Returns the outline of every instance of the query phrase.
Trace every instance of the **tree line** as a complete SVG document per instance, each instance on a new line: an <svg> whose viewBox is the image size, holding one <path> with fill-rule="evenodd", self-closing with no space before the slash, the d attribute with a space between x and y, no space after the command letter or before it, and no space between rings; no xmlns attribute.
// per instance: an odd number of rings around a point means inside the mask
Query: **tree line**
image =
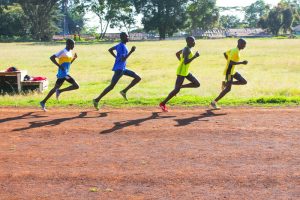
<svg viewBox="0 0 300 200"><path fill-rule="evenodd" d="M53 35L61 33L67 28L70 34L80 33L84 31L86 22L84 16L88 13L94 13L99 20L100 39L104 38L108 28L124 28L129 32L134 31L137 21L136 22L137 15L141 15L142 21L143 29L138 31L158 33L161 40L171 36L175 33L180 31L189 32L196 29L207 30L214 28L263 28L275 35L282 33L291 33L291 28L296 25L300 24L300 0L281 0L277 6L272 7L264 2L264 0L258 0L249 6L243 7L216 7L216 0L0 0L0 36L12 37L16 36L21 37L25 37L40 41L44 41L51 40ZM232 10L230 13L241 12L245 14L244 20L239 19L236 14L224 15L219 14L225 10Z"/></svg>

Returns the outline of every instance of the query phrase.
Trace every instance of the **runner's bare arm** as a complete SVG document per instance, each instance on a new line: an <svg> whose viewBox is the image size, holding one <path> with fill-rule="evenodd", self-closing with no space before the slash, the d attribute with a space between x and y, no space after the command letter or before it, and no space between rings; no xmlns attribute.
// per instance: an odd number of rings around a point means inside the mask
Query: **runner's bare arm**
<svg viewBox="0 0 300 200"><path fill-rule="evenodd" d="M224 56L227 61L228 59L228 57L225 51Z"/></svg>
<svg viewBox="0 0 300 200"><path fill-rule="evenodd" d="M61 69L64 70L64 68L60 65L59 64L56 59L56 56L54 55L53 54L50 58L51 61L57 66Z"/></svg>
<svg viewBox="0 0 300 200"><path fill-rule="evenodd" d="M134 47L133 45L130 51L127 55L128 56L123 56L122 59L122 61L126 61L129 57L136 49L135 45Z"/></svg>
<svg viewBox="0 0 300 200"><path fill-rule="evenodd" d="M77 53L75 53L73 58L71 62L71 64L78 58Z"/></svg>
<svg viewBox="0 0 300 200"><path fill-rule="evenodd" d="M232 65L241 65L241 64L246 65L249 63L247 62L249 61L245 60L241 62L236 62L231 60L230 63Z"/></svg>
<svg viewBox="0 0 300 200"><path fill-rule="evenodd" d="M116 58L116 56L114 52L115 48L116 47L112 47L108 50L113 57Z"/></svg>
<svg viewBox="0 0 300 200"><path fill-rule="evenodd" d="M181 50L177 52L176 51L176 56L179 61L180 61L180 55L182 54L182 50Z"/></svg>
<svg viewBox="0 0 300 200"><path fill-rule="evenodd" d="M184 64L189 64L191 62L196 58L200 56L199 52L197 51L194 56L190 59L188 57L190 53L190 50L186 48L183 50Z"/></svg>

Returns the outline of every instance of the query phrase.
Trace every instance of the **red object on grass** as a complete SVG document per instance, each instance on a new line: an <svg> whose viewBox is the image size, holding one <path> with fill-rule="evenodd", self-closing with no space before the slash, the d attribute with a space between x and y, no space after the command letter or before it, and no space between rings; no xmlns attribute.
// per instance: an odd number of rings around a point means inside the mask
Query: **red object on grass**
<svg viewBox="0 0 300 200"><path fill-rule="evenodd" d="M32 77L32 80L30 81L40 81L47 80L47 78L45 77Z"/></svg>

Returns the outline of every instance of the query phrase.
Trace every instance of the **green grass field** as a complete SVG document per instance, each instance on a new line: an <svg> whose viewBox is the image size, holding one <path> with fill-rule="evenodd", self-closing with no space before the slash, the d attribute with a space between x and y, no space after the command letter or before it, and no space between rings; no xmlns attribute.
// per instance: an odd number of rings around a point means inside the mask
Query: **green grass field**
<svg viewBox="0 0 300 200"><path fill-rule="evenodd" d="M233 87L232 92L221 101L219 105L243 105L247 104L280 105L300 105L300 56L299 51L300 39L249 39L246 49L241 52L241 58L249 61L248 66L237 66L236 69L248 80L248 85ZM119 106L126 105L156 105L173 89L176 77L176 70L178 63L174 53L185 46L184 40L169 41L129 42L128 47L135 45L138 50L128 59L127 67L137 72L142 78L142 82L134 88L128 92L129 102L125 103L118 92L129 83L131 79L124 76L114 90L105 97L102 102L107 105ZM65 106L69 105L90 106L93 99L109 84L112 74L111 70L114 60L107 50L116 43L104 43L100 44L76 44L74 51L78 53L78 58L71 67L71 74L82 87L78 90L62 94L60 102L56 102L54 97L49 100L48 105L55 106ZM202 55L192 63L190 70L201 81L201 87L196 89L184 89L169 103L173 105L207 105L220 91L221 82L224 78L222 74L224 69L225 63L223 52L236 46L236 39L221 39L219 40L197 40L194 51L199 50ZM48 57L64 48L64 44L26 43L1 43L0 70L3 70L10 66L28 70L28 74L34 76L47 76L50 82L50 89L56 81L57 67L52 64ZM42 94L10 95L0 96L0 106L36 106L45 96L48 91Z"/></svg>

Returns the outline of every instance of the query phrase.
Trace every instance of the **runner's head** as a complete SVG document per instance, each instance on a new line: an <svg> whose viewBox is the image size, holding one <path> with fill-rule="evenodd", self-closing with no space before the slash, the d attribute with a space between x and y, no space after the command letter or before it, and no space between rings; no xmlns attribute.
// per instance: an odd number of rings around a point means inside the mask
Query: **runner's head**
<svg viewBox="0 0 300 200"><path fill-rule="evenodd" d="M188 36L186 39L187 46L190 47L190 48L195 46L195 38L192 36Z"/></svg>
<svg viewBox="0 0 300 200"><path fill-rule="evenodd" d="M246 41L244 39L240 38L238 41L238 48L240 49L244 49L246 46Z"/></svg>
<svg viewBox="0 0 300 200"><path fill-rule="evenodd" d="M128 36L128 34L124 32L121 32L120 34L120 38L123 43L125 43L129 41Z"/></svg>
<svg viewBox="0 0 300 200"><path fill-rule="evenodd" d="M71 39L67 39L66 42L66 49L71 50L73 49L75 45L75 41Z"/></svg>

